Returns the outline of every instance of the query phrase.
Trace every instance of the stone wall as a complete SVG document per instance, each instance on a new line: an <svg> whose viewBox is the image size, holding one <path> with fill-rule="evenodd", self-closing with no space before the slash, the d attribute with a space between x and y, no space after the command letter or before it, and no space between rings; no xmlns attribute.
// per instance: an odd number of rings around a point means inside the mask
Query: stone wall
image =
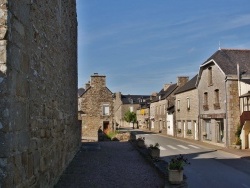
<svg viewBox="0 0 250 188"><path fill-rule="evenodd" d="M80 132L77 117L77 31L76 8L75 0L70 1L58 0L50 1L46 0L42 1L34 0L0 0L0 20L1 24L0 29L0 187L52 187L57 181L64 169L74 156L80 145Z"/></svg>

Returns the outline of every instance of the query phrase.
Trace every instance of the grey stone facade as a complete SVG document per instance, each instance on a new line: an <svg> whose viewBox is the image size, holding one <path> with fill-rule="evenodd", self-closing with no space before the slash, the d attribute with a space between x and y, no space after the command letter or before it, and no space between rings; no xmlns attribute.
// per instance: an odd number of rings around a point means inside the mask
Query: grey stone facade
<svg viewBox="0 0 250 188"><path fill-rule="evenodd" d="M96 134L100 126L103 131L104 126L107 125L112 129L114 124L113 123L113 95L111 91L106 87L106 76L95 73L95 74L91 76L91 78L90 82L86 85L85 92L78 98L79 102L79 109L77 109L81 112L81 116L80 118L82 121L82 139L88 139L97 140L98 135Z"/></svg>
<svg viewBox="0 0 250 188"><path fill-rule="evenodd" d="M75 0L69 1L52 1L0 0L0 20L1 24L0 29L0 187L51 187L55 184L65 168L74 156L80 145L80 132L77 117L77 33L76 4Z"/></svg>
<svg viewBox="0 0 250 188"><path fill-rule="evenodd" d="M195 87L194 89L184 92L176 94L176 119L177 137L183 137L185 138L198 140L199 138L198 118L199 114L199 103L197 99L198 97L198 91ZM189 102L189 107L188 105Z"/></svg>

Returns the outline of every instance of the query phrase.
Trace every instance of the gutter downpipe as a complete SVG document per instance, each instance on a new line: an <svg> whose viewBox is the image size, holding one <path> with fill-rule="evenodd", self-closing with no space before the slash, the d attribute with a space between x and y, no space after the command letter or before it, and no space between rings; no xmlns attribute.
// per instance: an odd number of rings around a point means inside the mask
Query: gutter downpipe
<svg viewBox="0 0 250 188"><path fill-rule="evenodd" d="M227 75L225 78L225 93L226 91L225 100L225 114L226 122L225 120L226 126L225 125L226 129L226 144L225 142L227 149L229 146L229 138L228 131L229 133L228 128L229 128L228 125L228 120L227 105L227 91L226 87L227 89L226 85L227 79Z"/></svg>

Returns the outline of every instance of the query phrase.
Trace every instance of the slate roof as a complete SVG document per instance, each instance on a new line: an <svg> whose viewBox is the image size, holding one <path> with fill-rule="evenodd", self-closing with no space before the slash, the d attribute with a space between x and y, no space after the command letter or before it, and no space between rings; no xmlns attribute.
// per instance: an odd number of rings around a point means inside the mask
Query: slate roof
<svg viewBox="0 0 250 188"><path fill-rule="evenodd" d="M156 102L159 101L159 95L162 101L162 99L166 99L170 94L174 92L174 90L178 87L176 82L175 84L171 84L164 92L164 89L160 89L162 90L157 94L157 98L156 96L152 101L152 102Z"/></svg>
<svg viewBox="0 0 250 188"><path fill-rule="evenodd" d="M242 79L239 81L246 83L246 84L250 84L250 79Z"/></svg>
<svg viewBox="0 0 250 188"><path fill-rule="evenodd" d="M196 84L195 86L197 79L198 75L195 75L192 79L188 81L185 85L177 89L175 93L176 94L184 92L195 89L196 88Z"/></svg>
<svg viewBox="0 0 250 188"><path fill-rule="evenodd" d="M237 63L238 63L240 68L240 72L246 71L248 75L249 73L250 75L250 50L244 49L223 49L216 51L211 57L207 59L203 65L213 59L218 65L221 69L226 75L237 75Z"/></svg>
<svg viewBox="0 0 250 188"><path fill-rule="evenodd" d="M131 104L132 101L132 104L138 104L142 103L140 101L140 99L146 99L146 100L151 96L147 95L121 95L121 99L123 104Z"/></svg>
<svg viewBox="0 0 250 188"><path fill-rule="evenodd" d="M78 91L78 97L80 97L85 91L85 89L83 88L79 88Z"/></svg>

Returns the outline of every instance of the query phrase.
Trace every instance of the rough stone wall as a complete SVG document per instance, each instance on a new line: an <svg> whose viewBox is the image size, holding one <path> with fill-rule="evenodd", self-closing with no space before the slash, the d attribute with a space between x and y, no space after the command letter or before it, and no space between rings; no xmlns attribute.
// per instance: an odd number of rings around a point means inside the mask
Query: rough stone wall
<svg viewBox="0 0 250 188"><path fill-rule="evenodd" d="M84 114L82 116L82 139L92 139L97 140L97 132L100 125L103 129L103 123L106 121L110 122L109 123L109 127L112 128L113 122L113 103L112 92L106 87L105 82L106 77L105 76L97 75L92 75L91 77L90 88L87 90L85 92L80 99L81 101L80 107ZM106 104L110 105L109 106L109 115L103 115L103 105L105 105Z"/></svg>
<svg viewBox="0 0 250 188"><path fill-rule="evenodd" d="M64 0L44 1L32 0L0 0L0 73L0 187L52 187L57 181L64 169L74 156L79 147L80 141L80 132L77 117L77 31L76 8L75 0L69 1Z"/></svg>
<svg viewBox="0 0 250 188"><path fill-rule="evenodd" d="M238 92L238 84L237 80L227 80L226 84L227 90L227 115L228 133L228 144L231 145L235 142L235 133L239 124L240 120L240 110Z"/></svg>

